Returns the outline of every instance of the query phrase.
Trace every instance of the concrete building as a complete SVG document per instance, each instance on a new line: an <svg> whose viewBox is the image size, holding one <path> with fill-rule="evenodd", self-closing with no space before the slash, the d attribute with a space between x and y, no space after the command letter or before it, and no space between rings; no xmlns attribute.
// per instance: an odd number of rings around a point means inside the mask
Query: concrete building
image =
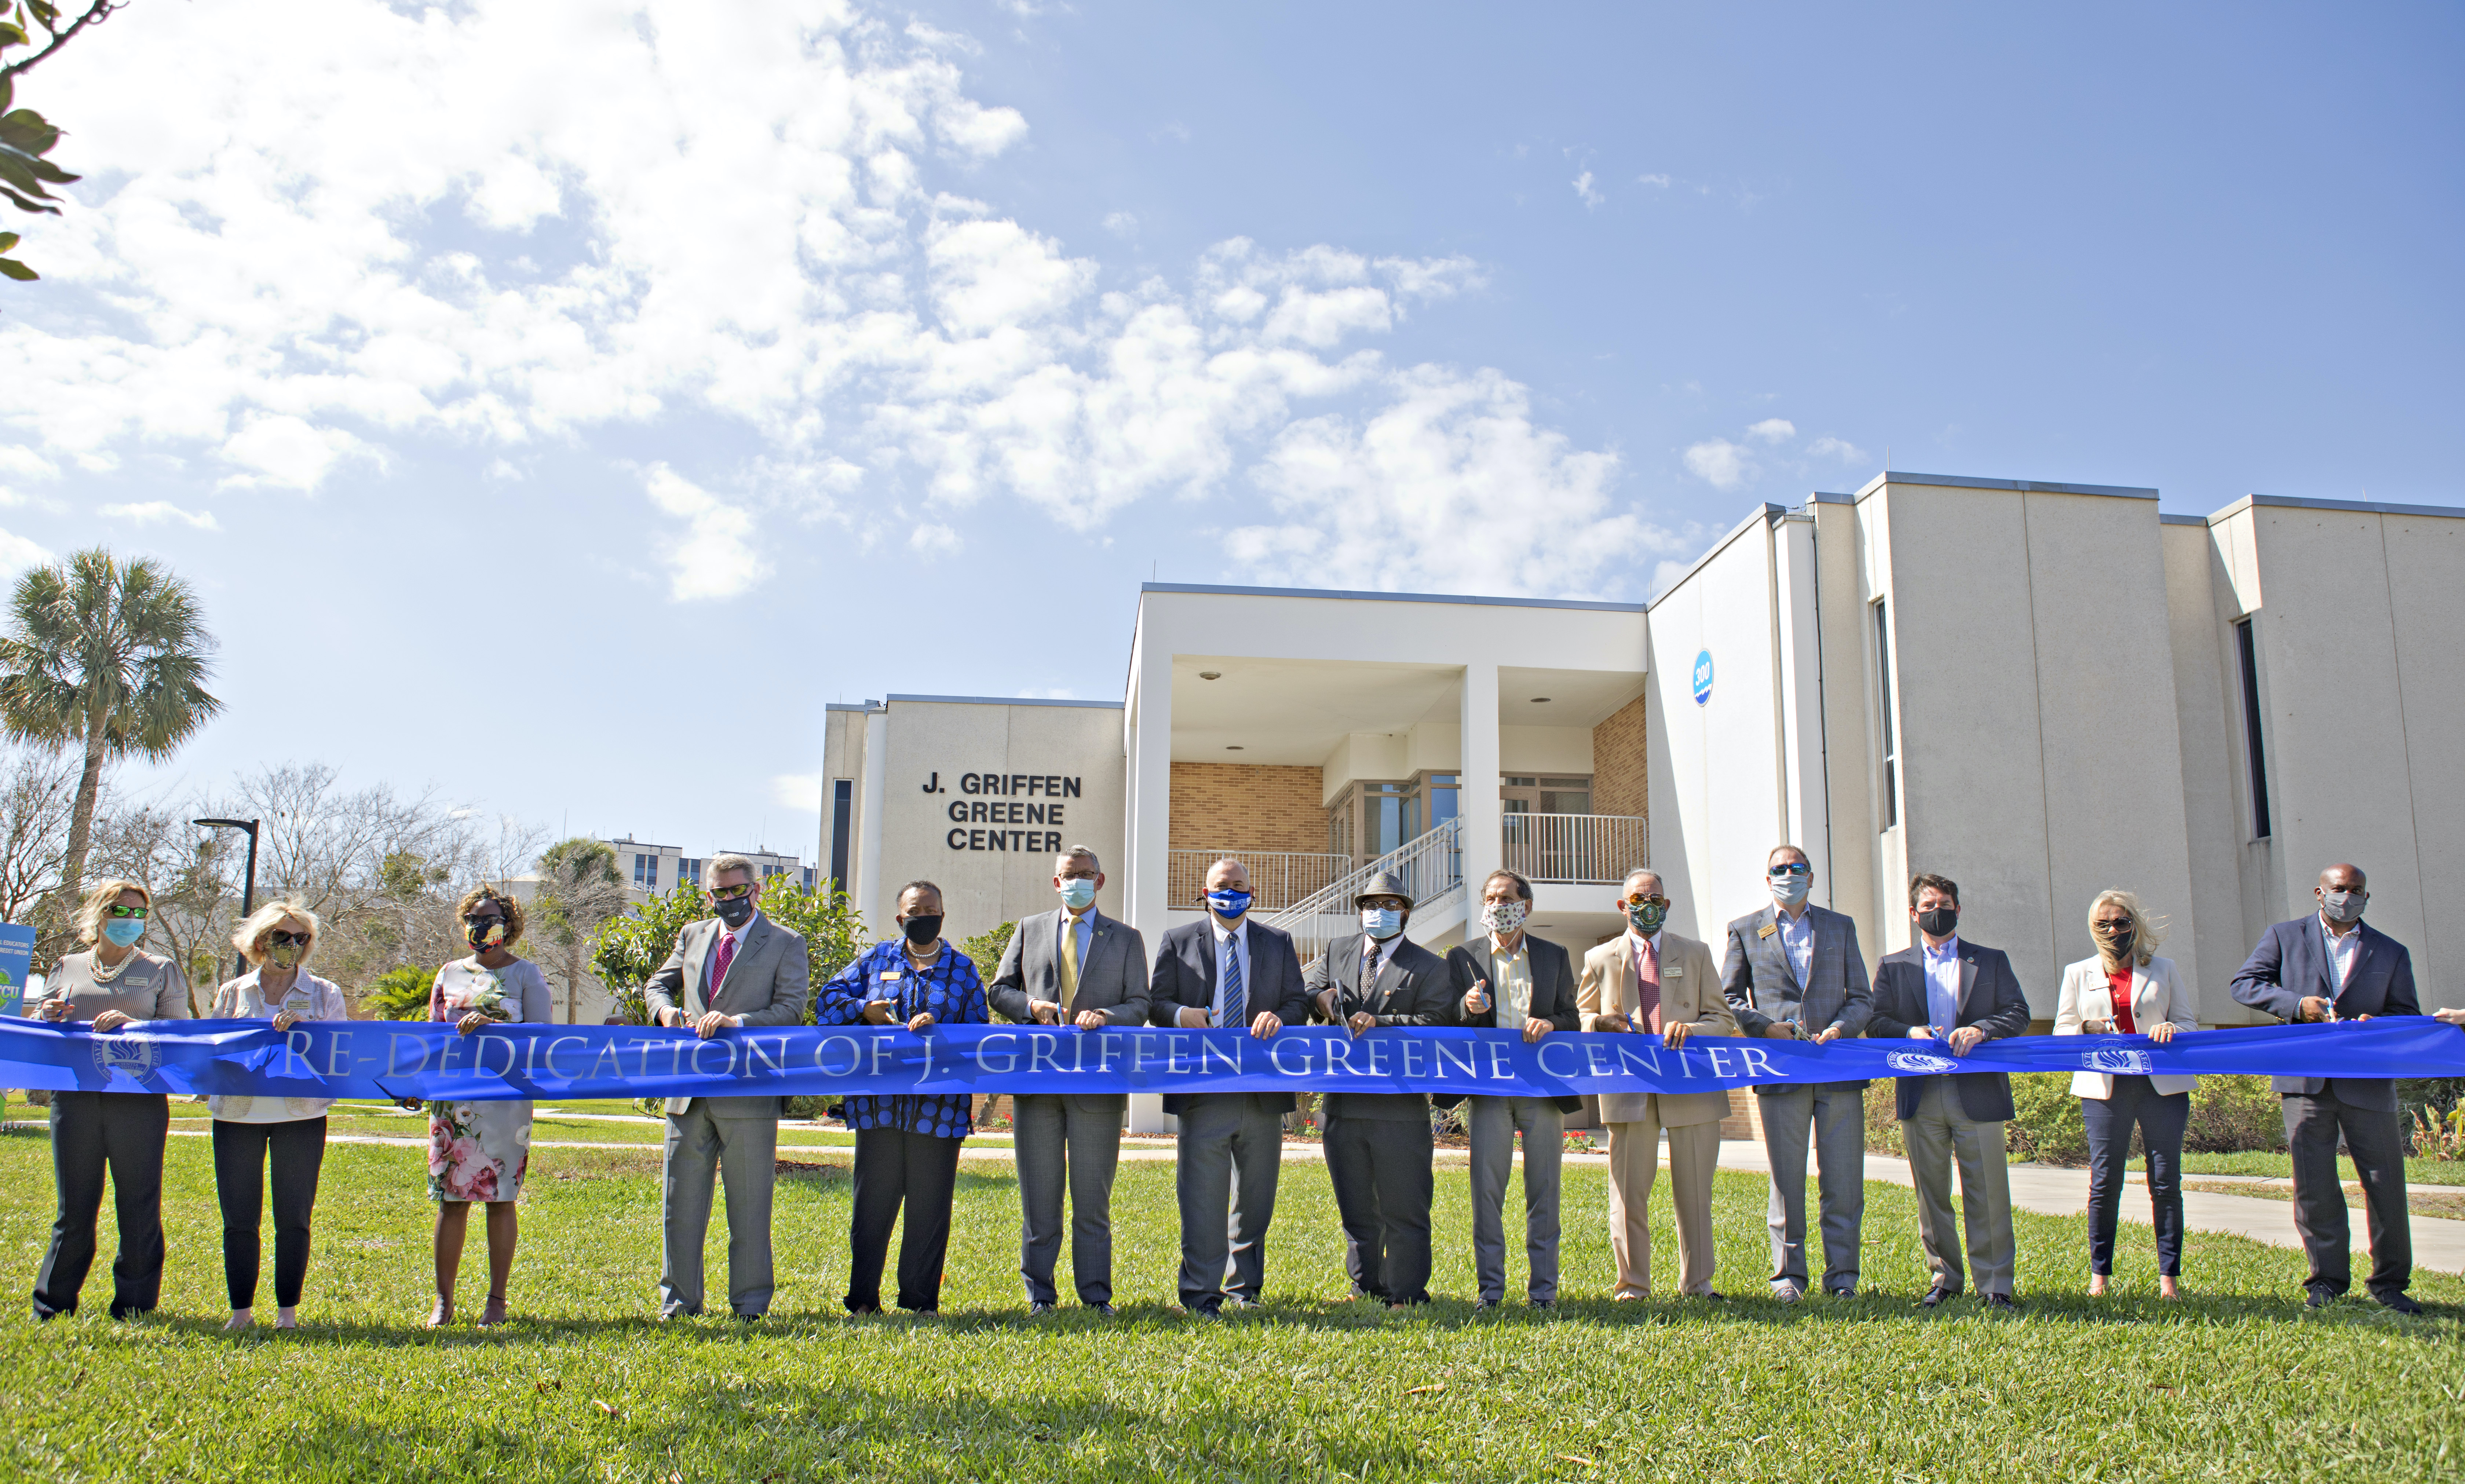
<svg viewBox="0 0 2465 1484"><path fill-rule="evenodd" d="M2008 949L2036 1013L2050 1018L2061 965L2090 953L2085 907L2099 888L2127 886L2172 923L2165 947L2197 987L2204 1024L2245 1023L2226 986L2262 927L2304 911L2321 866L2350 859L2371 873L2371 921L2411 945L2427 1006L2460 1004L2448 947L2427 935L2427 902L2465 879L2465 673L2448 637L2465 630L2465 511L2253 496L2207 518L2160 516L2155 490L1885 473L1858 491L1756 509L1648 605L1145 584L1121 702L899 696L828 712L821 866L885 934L898 883L940 880L956 936L1050 907L1051 852L1082 841L1104 853L1103 909L1155 935L1194 916L1205 865L1228 853L1250 864L1262 914L1312 943L1348 927L1351 885L1375 865L1403 871L1415 887L1414 939L1440 947L1464 936L1467 886L1503 864L1536 879L1535 930L1579 950L1616 932L1615 882L1647 862L1668 880L1677 930L1707 939L1761 902L1765 853L1778 841L1801 843L1817 864L1816 898L1856 918L1869 958L1908 943L1907 875L1934 870L1962 883L1964 936Z"/></svg>

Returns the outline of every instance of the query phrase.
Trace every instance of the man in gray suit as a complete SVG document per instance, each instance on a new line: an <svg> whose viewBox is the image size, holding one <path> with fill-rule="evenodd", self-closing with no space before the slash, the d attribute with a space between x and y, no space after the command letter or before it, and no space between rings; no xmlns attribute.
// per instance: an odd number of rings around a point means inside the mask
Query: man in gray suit
<svg viewBox="0 0 2465 1484"><path fill-rule="evenodd" d="M1183 1249L1177 1288L1182 1305L1193 1315L1217 1318L1223 1306L1244 1307L1258 1302L1263 1289L1266 1234L1274 1214L1283 1137L1280 1119L1296 1106L1291 1093L1232 1092L1164 1096L1163 1110L1177 1118L1176 1189ZM1261 1040L1309 1014L1298 953L1289 934L1250 919L1253 897L1243 863L1227 857L1212 864L1206 879L1206 919L1165 931L1149 982L1149 1021L1156 1027L1246 1029Z"/></svg>
<svg viewBox="0 0 2465 1484"><path fill-rule="evenodd" d="M1023 1209L1021 1268L1032 1314L1051 1313L1057 1297L1053 1276L1060 1246L1063 1187L1070 1191L1074 1283L1082 1305L1109 1318L1112 1307L1110 1201L1127 1100L1122 1095L1077 1096L1047 1094L1013 1096L1014 1151ZM1008 946L988 997L992 1008L1013 1022L1073 1026L1081 1031L1144 1025L1148 1009L1148 971L1141 933L1100 914L1093 903L1105 879L1098 855L1086 846L1074 846L1056 858L1054 883L1062 906L1021 920Z"/></svg>
<svg viewBox="0 0 2465 1484"><path fill-rule="evenodd" d="M662 1318L700 1314L704 1299L704 1245L716 1173L723 1168L729 1241L729 1307L743 1319L765 1315L773 1294L771 1214L779 1097L669 1097L663 1157L663 1239L660 1310ZM810 991L810 965L804 940L758 911L762 888L751 862L742 855L721 854L709 862L704 898L718 916L687 924L669 959L646 985L645 997L655 1025L690 1030L705 1040L736 1028L778 1028L803 1023Z"/></svg>
<svg viewBox="0 0 2465 1484"><path fill-rule="evenodd" d="M1724 995L1745 1035L1824 1042L1862 1035L1872 1011L1872 995L1852 918L1809 902L1813 877L1810 859L1800 848L1783 844L1767 855L1766 881L1773 904L1728 923L1723 977ZM1863 1205L1866 1081L1755 1085L1771 1178L1767 1216L1773 1258L1772 1292L1782 1303L1797 1302L1809 1284L1805 1190L1810 1127L1813 1130L1818 1173L1827 1296L1853 1295L1857 1285Z"/></svg>
<svg viewBox="0 0 2465 1484"><path fill-rule="evenodd" d="M1330 1093L1321 1098L1324 1155L1346 1240L1346 1268L1356 1294L1399 1309L1428 1301L1434 1146L1428 1096ZM1402 936L1413 902L1401 877L1383 871L1365 883L1355 898L1364 930L1334 941L1307 971L1307 986L1321 1018L1358 1036L1377 1029L1444 1026L1458 1022L1457 995L1446 961Z"/></svg>

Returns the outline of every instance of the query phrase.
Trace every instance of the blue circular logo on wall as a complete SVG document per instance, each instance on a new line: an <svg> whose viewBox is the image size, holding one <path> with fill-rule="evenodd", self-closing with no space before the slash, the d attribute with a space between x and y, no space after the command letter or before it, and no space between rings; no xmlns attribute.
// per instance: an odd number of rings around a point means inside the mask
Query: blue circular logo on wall
<svg viewBox="0 0 2465 1484"><path fill-rule="evenodd" d="M1707 649L1699 653L1695 660L1692 675L1692 684L1693 696L1699 706L1707 704L1712 695L1714 669L1712 657Z"/></svg>

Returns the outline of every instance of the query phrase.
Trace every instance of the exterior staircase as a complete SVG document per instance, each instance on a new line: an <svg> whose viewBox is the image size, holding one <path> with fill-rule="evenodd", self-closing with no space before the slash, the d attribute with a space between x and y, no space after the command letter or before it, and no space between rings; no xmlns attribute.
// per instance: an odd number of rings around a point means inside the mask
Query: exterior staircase
<svg viewBox="0 0 2465 1484"><path fill-rule="evenodd" d="M1444 823L1398 848L1353 870L1292 906L1266 919L1267 924L1291 933L1304 966L1322 955L1328 942L1360 929L1354 897L1374 875L1386 871L1401 876L1414 904L1409 930L1414 941L1426 941L1463 922L1468 907L1462 874L1461 818Z"/></svg>

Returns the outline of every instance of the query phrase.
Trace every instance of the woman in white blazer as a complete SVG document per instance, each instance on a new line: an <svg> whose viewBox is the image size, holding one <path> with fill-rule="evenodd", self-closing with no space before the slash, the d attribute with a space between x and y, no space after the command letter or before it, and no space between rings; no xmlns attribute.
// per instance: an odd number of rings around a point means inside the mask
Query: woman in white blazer
<svg viewBox="0 0 2465 1484"><path fill-rule="evenodd" d="M2072 1091L2080 1097L2090 1151L2090 1296L2101 1296L2109 1286L2121 1189L2135 1126L2143 1141L2159 1259L2160 1296L2177 1299L2184 1221L2180 1180L2181 1157L2194 1075L2135 1074L2081 1071L2075 1074ZM2097 954L2066 967L2054 1031L2059 1035L2142 1034L2159 1045L2170 1041L2178 1030L2197 1029L2193 995L2169 960L2155 954L2163 933L2131 892L2108 889L2095 897L2087 916Z"/></svg>

